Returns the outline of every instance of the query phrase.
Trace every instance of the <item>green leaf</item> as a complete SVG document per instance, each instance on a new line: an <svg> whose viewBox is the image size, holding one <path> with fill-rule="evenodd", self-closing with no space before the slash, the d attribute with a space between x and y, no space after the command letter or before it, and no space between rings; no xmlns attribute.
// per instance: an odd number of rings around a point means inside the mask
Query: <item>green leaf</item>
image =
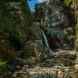
<svg viewBox="0 0 78 78"><path fill-rule="evenodd" d="M6 64L8 62L6 61L2 61L4 60L0 59L0 66L2 66Z"/></svg>
<svg viewBox="0 0 78 78"><path fill-rule="evenodd" d="M67 6L69 6L70 2L72 2L72 0L64 0L64 4Z"/></svg>

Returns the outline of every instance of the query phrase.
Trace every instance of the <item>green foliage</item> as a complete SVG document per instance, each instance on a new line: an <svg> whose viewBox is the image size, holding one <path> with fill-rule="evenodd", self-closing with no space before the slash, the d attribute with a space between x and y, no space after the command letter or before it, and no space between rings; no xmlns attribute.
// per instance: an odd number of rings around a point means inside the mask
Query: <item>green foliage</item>
<svg viewBox="0 0 78 78"><path fill-rule="evenodd" d="M67 6L69 6L69 4L73 1L71 0L64 0L64 4Z"/></svg>
<svg viewBox="0 0 78 78"><path fill-rule="evenodd" d="M3 3L8 2L14 1L18 2L20 0L1 0L0 3L3 2Z"/></svg>
<svg viewBox="0 0 78 78"><path fill-rule="evenodd" d="M5 61L1 59L0 60L0 72L3 72L7 70L7 61Z"/></svg>

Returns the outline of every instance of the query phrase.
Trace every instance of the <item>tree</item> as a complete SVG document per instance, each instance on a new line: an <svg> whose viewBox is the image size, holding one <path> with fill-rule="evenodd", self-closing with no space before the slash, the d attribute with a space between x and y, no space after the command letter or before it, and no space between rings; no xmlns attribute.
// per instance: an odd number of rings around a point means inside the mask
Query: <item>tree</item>
<svg viewBox="0 0 78 78"><path fill-rule="evenodd" d="M20 49L22 48L20 47L18 47L19 45L23 47L24 43L24 40L26 40L26 36L29 31L29 28L32 24L32 18L31 20L32 17L28 7L27 0L26 1L24 0L17 1L13 0L2 0L4 1L0 1L1 2L0 9L0 33L6 34L7 37L9 38L7 38L5 37L3 36L6 36L4 35L0 34L1 37L4 37L4 38L3 39L4 40L8 42L5 42L4 45L2 45L0 45L1 46L0 50L2 50L0 52L2 52L3 50L4 54L3 54L6 58L7 54L7 50L8 52L9 51L8 54L8 58L10 53L11 55L13 53L11 52L9 50L11 49L9 48L14 49L15 52L12 52L15 53L17 53L17 47ZM4 49L4 46L5 44L6 45L5 47L5 51ZM0 43L2 41L2 38L1 40L0 38ZM13 54L14 56L17 54ZM7 35L8 33L8 36ZM7 48L8 46L8 49Z"/></svg>

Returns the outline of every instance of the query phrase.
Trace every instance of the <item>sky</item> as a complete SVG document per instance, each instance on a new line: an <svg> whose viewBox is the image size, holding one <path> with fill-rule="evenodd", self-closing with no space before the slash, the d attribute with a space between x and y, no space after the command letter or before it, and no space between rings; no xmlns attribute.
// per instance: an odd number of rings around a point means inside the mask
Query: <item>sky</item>
<svg viewBox="0 0 78 78"><path fill-rule="evenodd" d="M29 3L30 10L34 12L35 11L34 7L35 9L35 4L45 2L43 1L48 1L46 0L28 0L28 5Z"/></svg>
<svg viewBox="0 0 78 78"><path fill-rule="evenodd" d="M47 0L37 0L40 2L49 1Z"/></svg>

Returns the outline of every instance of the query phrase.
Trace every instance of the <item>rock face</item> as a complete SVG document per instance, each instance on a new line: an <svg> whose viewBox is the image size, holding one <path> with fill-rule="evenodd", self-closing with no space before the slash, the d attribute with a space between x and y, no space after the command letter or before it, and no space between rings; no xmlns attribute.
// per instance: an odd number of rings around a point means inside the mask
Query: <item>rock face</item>
<svg viewBox="0 0 78 78"><path fill-rule="evenodd" d="M43 30L46 36L47 40L50 44L50 46L49 44L50 48L53 48L51 49L56 48L68 49L72 49L74 48L74 44L75 34L73 25L75 25L75 23L74 19L75 21L74 14L72 14L73 12L72 8L70 6L68 7L64 5L64 2L59 0L57 1L52 0L49 4L44 3L36 6L40 8L38 9L37 7L36 17L36 21L39 22L41 21L40 25L42 30ZM40 14L40 18L39 16ZM71 21L70 19L71 17ZM72 20L72 24L71 22Z"/></svg>

